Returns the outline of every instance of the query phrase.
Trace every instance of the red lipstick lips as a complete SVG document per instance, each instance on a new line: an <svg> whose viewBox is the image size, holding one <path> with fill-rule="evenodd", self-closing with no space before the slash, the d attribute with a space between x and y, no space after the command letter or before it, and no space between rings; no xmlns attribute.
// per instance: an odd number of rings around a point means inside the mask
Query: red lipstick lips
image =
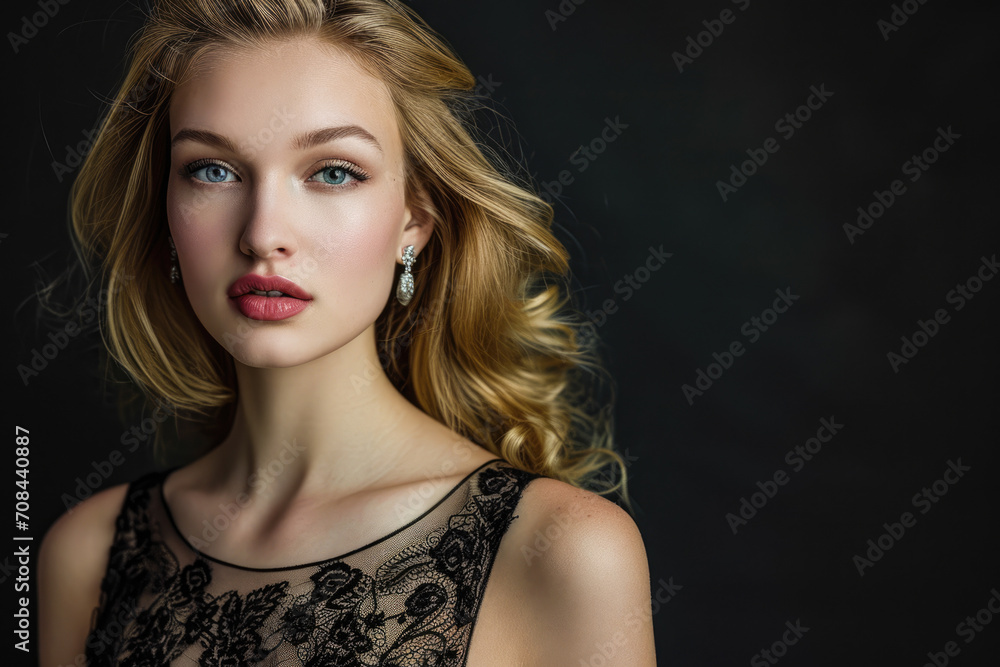
<svg viewBox="0 0 1000 667"><path fill-rule="evenodd" d="M310 294L291 281L279 276L263 276L256 274L247 274L236 280L226 292L242 314L251 319L267 321L277 321L292 317L306 308L312 298Z"/></svg>

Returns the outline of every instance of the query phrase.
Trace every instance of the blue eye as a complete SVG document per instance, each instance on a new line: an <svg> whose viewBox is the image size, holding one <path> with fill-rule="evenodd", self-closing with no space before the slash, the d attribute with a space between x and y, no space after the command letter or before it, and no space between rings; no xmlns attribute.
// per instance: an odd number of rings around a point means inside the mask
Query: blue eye
<svg viewBox="0 0 1000 667"><path fill-rule="evenodd" d="M367 176L346 166L337 164L325 166L315 174L311 180L317 176L321 176L321 182L331 185L338 186L343 186L362 181L367 180Z"/></svg>
<svg viewBox="0 0 1000 667"><path fill-rule="evenodd" d="M229 182L235 180L235 174L229 169L218 163L209 163L199 167L198 162L188 167L190 176L195 178L200 181L211 183L216 183ZM198 177L195 175L201 172L205 172L205 178Z"/></svg>

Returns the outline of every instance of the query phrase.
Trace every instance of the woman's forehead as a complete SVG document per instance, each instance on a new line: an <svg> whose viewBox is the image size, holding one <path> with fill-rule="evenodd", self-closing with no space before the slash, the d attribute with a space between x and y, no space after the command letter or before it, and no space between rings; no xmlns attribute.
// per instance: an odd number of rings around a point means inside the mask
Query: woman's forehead
<svg viewBox="0 0 1000 667"><path fill-rule="evenodd" d="M272 41L260 47L217 47L202 55L174 90L170 104L171 137L182 128L195 127L236 134L238 139L247 133L252 136L274 125L276 116L281 116L288 141L294 135L324 127L356 125L363 128L377 139L385 158L400 157L402 150L392 99L386 84L363 69L343 49L313 38L292 38Z"/></svg>

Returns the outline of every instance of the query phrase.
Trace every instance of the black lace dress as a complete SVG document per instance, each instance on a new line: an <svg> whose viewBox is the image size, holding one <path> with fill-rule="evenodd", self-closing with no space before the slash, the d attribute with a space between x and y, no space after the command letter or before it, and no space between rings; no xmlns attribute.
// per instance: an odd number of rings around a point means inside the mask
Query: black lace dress
<svg viewBox="0 0 1000 667"><path fill-rule="evenodd" d="M86 647L87 664L160 667L165 665L234 666L464 666L478 610L497 551L526 485L536 477L495 458L476 469L434 506L398 530L355 551L328 560L289 567L261 569L227 563L196 551L178 530L161 493L162 481L172 470L149 473L131 483L116 525L116 533Z"/></svg>

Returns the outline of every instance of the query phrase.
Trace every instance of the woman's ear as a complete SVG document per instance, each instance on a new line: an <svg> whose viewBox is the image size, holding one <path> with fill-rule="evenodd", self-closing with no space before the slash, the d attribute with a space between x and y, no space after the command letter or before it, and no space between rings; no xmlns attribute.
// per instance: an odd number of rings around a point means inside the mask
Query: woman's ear
<svg viewBox="0 0 1000 667"><path fill-rule="evenodd" d="M407 205L404 211L405 226L401 238L402 244L401 249L413 244L415 254L419 255L421 251L429 241L433 232L434 226L437 222L439 215L432 201L425 188L419 184L415 184L413 188L407 188ZM402 264L401 253L397 258L397 263Z"/></svg>

